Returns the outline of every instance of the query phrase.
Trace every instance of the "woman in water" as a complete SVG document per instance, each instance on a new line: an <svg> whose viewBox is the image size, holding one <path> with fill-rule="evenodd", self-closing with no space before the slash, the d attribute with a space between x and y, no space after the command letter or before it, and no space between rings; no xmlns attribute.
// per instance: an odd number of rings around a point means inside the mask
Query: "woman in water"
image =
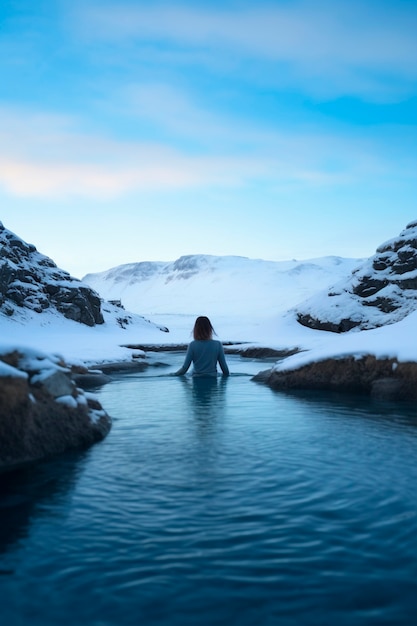
<svg viewBox="0 0 417 626"><path fill-rule="evenodd" d="M193 376L217 376L217 361L225 377L229 375L229 370L226 362L222 343L212 338L214 331L213 327L208 317L201 316L196 319L194 326L193 333L194 340L189 345L183 365L175 374L182 375L186 373L193 362Z"/></svg>

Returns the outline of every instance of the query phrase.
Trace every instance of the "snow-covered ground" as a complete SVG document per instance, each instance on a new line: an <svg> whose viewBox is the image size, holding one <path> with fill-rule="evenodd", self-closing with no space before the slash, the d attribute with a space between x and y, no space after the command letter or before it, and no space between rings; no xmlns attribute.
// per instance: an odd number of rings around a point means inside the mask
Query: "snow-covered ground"
<svg viewBox="0 0 417 626"><path fill-rule="evenodd" d="M208 314L219 337L222 341L243 342L282 349L297 347L305 351L286 359L281 366L295 367L309 361L352 354L358 355L367 353L382 357L396 357L401 361L417 360L417 312L412 313L400 322L371 330L353 331L341 335L305 328L297 322L292 307L319 290L329 286L350 272L359 260L331 258L301 262L289 261L286 268L282 263L282 272L264 271L266 262L255 262L258 268L238 274L234 263L233 281L229 270L228 281L218 273L217 282L222 285L217 298L212 297L215 284L201 278L193 283L193 275L177 280L184 294L184 300L173 298L171 289L164 296L154 288L160 302L158 311L149 291L141 295L135 306L151 323L137 315L133 316L133 322L123 329L115 321L115 312L105 313L106 323L91 328L48 312L41 313L27 312L19 319L0 316L0 353L16 347L29 347L63 356L67 361L92 365L107 361L132 360L132 350L121 346L128 343L145 344L176 344L190 341L195 315ZM169 327L169 334L160 330L157 325ZM186 311L191 301L195 302L192 310ZM178 302L182 302L183 309L178 311ZM114 299L122 295L112 292ZM145 313L151 308L155 309L153 313Z"/></svg>

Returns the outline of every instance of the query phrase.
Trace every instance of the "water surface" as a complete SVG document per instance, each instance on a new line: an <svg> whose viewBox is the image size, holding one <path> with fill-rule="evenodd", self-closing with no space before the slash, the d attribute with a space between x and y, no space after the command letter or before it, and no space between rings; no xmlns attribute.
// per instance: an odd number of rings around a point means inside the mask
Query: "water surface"
<svg viewBox="0 0 417 626"><path fill-rule="evenodd" d="M111 432L105 440L84 453L69 455L0 480L0 623L9 626L91 625L102 626L211 624L268 625L373 625L412 626L417 616L417 420L415 406L380 403L363 398L306 393L287 396L250 381L250 374L265 368L265 364L228 357L233 376L212 381L167 376L181 361L184 355L166 354L156 358L169 366L151 367L145 373L120 376L96 393L115 421Z"/></svg>

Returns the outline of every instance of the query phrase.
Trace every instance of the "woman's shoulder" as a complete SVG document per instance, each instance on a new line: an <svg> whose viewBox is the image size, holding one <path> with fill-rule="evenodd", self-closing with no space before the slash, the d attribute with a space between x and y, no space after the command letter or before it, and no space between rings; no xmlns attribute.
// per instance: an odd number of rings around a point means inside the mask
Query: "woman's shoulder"
<svg viewBox="0 0 417 626"><path fill-rule="evenodd" d="M195 339L197 340L192 340L189 345L189 346L200 345L222 346L222 343L220 340L212 339Z"/></svg>

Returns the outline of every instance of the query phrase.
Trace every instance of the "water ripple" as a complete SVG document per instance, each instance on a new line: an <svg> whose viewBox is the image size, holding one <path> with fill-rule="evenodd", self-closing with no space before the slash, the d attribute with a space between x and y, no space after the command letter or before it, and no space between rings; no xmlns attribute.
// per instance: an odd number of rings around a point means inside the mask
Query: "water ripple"
<svg viewBox="0 0 417 626"><path fill-rule="evenodd" d="M2 622L15 626L73 626L80 623L93 626L182 625L210 625L351 626L410 626L417 611L417 501L415 490L417 475L417 422L414 407L389 406L358 398L331 398L317 394L282 395L250 382L246 376L231 377L224 386L219 381L209 395L190 380L135 375L121 378L99 391L100 399L116 420L108 438L87 452L25 472L1 487L0 572L1 614Z"/></svg>

